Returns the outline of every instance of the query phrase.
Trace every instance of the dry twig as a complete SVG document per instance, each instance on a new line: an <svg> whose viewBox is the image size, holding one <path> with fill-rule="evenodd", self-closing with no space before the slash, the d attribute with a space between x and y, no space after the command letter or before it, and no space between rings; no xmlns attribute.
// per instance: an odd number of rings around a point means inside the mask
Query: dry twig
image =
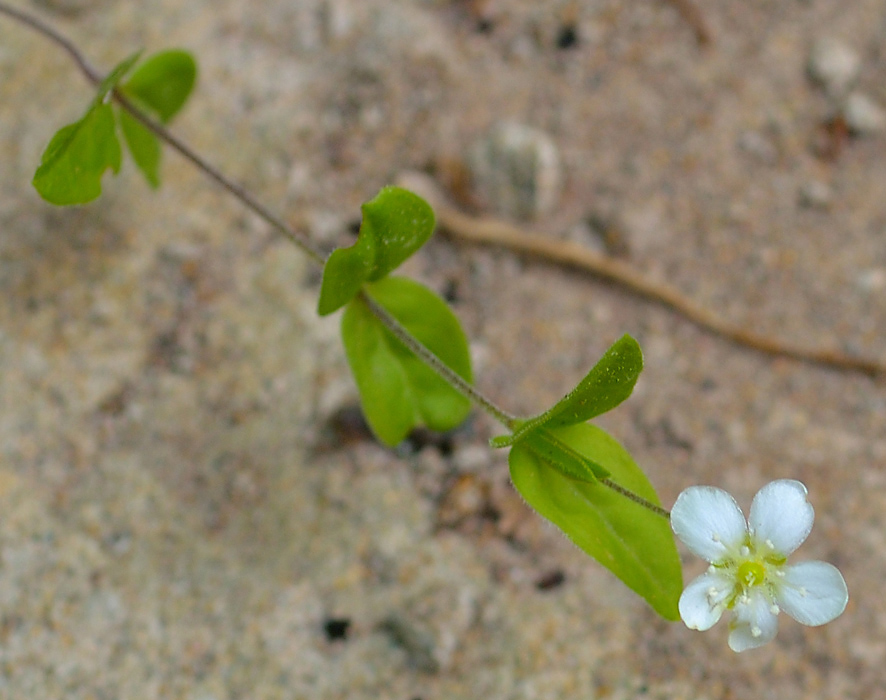
<svg viewBox="0 0 886 700"><path fill-rule="evenodd" d="M710 45L713 41L713 36L709 26L702 12L693 0L667 0L679 13L685 22L692 28L699 45L704 46Z"/></svg>
<svg viewBox="0 0 886 700"><path fill-rule="evenodd" d="M431 178L421 173L410 172L399 175L398 183L428 200L435 210L440 226L454 239L475 243L500 246L562 265L578 268L615 283L641 296L671 309L702 328L735 343L772 356L787 358L843 371L860 373L872 376L886 377L886 363L852 356L834 350L816 350L794 345L753 332L728 322L690 299L669 285L651 280L638 270L625 262L596 253L574 242L553 239L529 232L503 221L485 217L474 217L461 212L450 202Z"/></svg>

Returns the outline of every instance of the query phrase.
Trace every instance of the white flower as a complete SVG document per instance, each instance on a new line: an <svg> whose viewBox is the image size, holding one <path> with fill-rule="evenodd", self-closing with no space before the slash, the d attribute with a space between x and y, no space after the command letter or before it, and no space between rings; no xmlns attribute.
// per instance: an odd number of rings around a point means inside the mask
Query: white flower
<svg viewBox="0 0 886 700"><path fill-rule="evenodd" d="M777 480L763 487L754 498L747 524L740 508L731 495L720 489L707 486L692 486L680 494L671 511L671 524L675 533L693 552L711 563L707 572L690 583L681 596L678 610L688 628L704 631L712 627L726 610L733 610L728 646L737 652L758 647L773 639L777 631L777 615L781 609L803 625L816 626L832 621L842 613L848 601L848 591L841 573L831 564L816 561L787 565L786 558L805 541L812 528L815 512L806 499L807 491L803 484L794 480Z"/></svg>

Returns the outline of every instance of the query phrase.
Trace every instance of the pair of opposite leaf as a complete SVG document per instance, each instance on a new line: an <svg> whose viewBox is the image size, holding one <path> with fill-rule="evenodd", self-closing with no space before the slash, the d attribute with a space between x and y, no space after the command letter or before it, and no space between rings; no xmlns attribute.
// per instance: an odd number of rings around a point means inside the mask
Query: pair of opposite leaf
<svg viewBox="0 0 886 700"><path fill-rule="evenodd" d="M121 167L122 151L116 128L118 123L133 159L152 187L159 186L159 172L162 150L158 138L125 109L114 110L110 101L114 90L145 112L165 124L181 109L192 90L196 79L196 63L190 54L181 50L169 50L152 55L136 69L125 83L120 83L140 58L140 52L132 55L116 66L100 84L96 95L82 118L62 128L54 135L46 149L33 179L33 185L45 200L56 205L82 204L96 199L101 193L101 178L109 168L116 174Z"/></svg>
<svg viewBox="0 0 886 700"><path fill-rule="evenodd" d="M682 573L674 542L666 518L600 483L605 477L652 505L660 506L653 488L629 454L611 436L586 421L614 408L630 395L642 368L642 354L635 340L626 335L614 344L574 390L549 410L535 417L513 421L512 434L493 439L493 447L510 447L509 464L513 484L532 507L556 525L585 552L595 557L667 619L678 619L677 601L682 587ZM323 316L345 306L341 327L344 346L360 395L362 408L373 431L385 444L396 445L415 427L423 424L440 431L456 427L470 411L470 403L401 343L372 313L366 296L389 312L406 330L466 381L472 381L468 343L459 323L442 299L414 281L388 275L427 241L434 228L433 212L426 202L409 191L390 186L362 207L363 218L357 243L331 253L324 268L318 310Z"/></svg>
<svg viewBox="0 0 886 700"><path fill-rule="evenodd" d="M418 282L389 274L422 246L433 233L435 223L432 209L422 198L402 188L386 186L374 199L362 205L362 221L357 242L352 247L334 250L325 263L317 313L325 316L345 306L341 329L347 357L358 387L365 416L374 433L387 445L396 445L420 424L441 431L452 429L465 419L470 410L470 402L402 344L371 311L366 294L384 308L416 339L467 382L473 380L467 339L458 320L441 298Z"/></svg>

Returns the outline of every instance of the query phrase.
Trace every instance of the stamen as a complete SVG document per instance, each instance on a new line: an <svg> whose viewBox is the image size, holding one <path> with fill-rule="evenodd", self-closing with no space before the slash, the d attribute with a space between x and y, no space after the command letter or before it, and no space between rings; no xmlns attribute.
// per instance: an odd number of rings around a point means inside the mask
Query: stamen
<svg viewBox="0 0 886 700"><path fill-rule="evenodd" d="M806 588L804 587L799 587L798 591L801 597L806 597L808 593Z"/></svg>
<svg viewBox="0 0 886 700"><path fill-rule="evenodd" d="M745 557L749 556L750 554L750 549L747 545L743 545L741 549L741 555Z"/></svg>
<svg viewBox="0 0 886 700"><path fill-rule="evenodd" d="M780 611L780 607L776 604L772 604L769 609L772 614L774 615L778 615Z"/></svg>
<svg viewBox="0 0 886 700"><path fill-rule="evenodd" d="M776 548L771 540L772 539L766 539L764 543L769 549L773 550Z"/></svg>
<svg viewBox="0 0 886 700"><path fill-rule="evenodd" d="M751 629L751 633L753 637L757 638L761 636L762 632L762 630L757 626L752 626Z"/></svg>

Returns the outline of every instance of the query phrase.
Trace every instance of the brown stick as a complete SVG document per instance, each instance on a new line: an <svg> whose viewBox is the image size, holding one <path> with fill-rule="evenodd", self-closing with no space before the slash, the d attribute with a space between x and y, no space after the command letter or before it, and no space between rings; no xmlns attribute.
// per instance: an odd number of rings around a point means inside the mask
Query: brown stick
<svg viewBox="0 0 886 700"><path fill-rule="evenodd" d="M707 46L711 44L713 40L713 35L705 18L698 6L691 0L667 0L679 13L685 22L692 28L696 38L697 43L701 46Z"/></svg>
<svg viewBox="0 0 886 700"><path fill-rule="evenodd" d="M857 372L872 376L886 377L886 364L874 360L856 357L831 350L815 350L794 345L747 330L724 320L716 314L698 304L667 284L653 281L625 262L596 253L574 242L553 239L526 231L500 220L470 216L458 210L445 196L433 180L424 174L408 172L399 175L398 184L424 197L433 207L443 230L455 239L479 244L496 245L562 265L578 268L604 279L614 282L638 295L667 307L704 329L738 344L771 356L782 357L848 372Z"/></svg>

